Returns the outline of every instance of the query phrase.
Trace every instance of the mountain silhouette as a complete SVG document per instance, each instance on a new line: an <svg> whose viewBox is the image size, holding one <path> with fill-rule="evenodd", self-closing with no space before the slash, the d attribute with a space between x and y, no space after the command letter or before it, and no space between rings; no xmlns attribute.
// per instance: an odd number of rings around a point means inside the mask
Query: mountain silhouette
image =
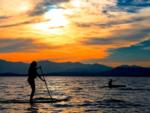
<svg viewBox="0 0 150 113"><path fill-rule="evenodd" d="M51 75L75 75L73 76L84 75L101 76L138 76L150 76L150 68L146 67L144 67L133 65L134 66L123 65L113 68L109 66L98 64L85 64L78 62L67 62L59 63L53 62L46 60L42 61L39 61L38 64L39 66L43 66L42 67L44 74ZM18 76L25 75L27 74L29 65L28 63L18 62L11 62L3 60L0 60L0 75ZM40 70L39 73L41 74Z"/></svg>
<svg viewBox="0 0 150 113"><path fill-rule="evenodd" d="M70 62L58 63L45 60L46 61L39 61L38 64L41 65L44 72L45 73L69 73L67 72L72 73L98 73L106 71L113 69L112 68L108 66L97 64L84 64L77 62ZM29 65L28 63L18 62L11 62L3 60L0 60L0 73L10 73L23 74L27 74Z"/></svg>
<svg viewBox="0 0 150 113"><path fill-rule="evenodd" d="M0 60L0 73L11 73L24 74L27 72L28 68L28 64L20 62L11 62L3 60Z"/></svg>
<svg viewBox="0 0 150 113"><path fill-rule="evenodd" d="M111 69L112 69L111 67L103 65L97 64L83 64L79 62L70 62L58 63L47 61L41 61L38 63L42 66L45 73L53 73L68 72L72 72L70 73L77 72L81 72L85 73L83 72L90 73L98 73L110 70Z"/></svg>
<svg viewBox="0 0 150 113"><path fill-rule="evenodd" d="M130 66L126 65L122 65L120 66L119 66L115 68L113 68L113 69L103 73L102 75L109 76L150 76L150 68L146 67L142 67L134 65Z"/></svg>

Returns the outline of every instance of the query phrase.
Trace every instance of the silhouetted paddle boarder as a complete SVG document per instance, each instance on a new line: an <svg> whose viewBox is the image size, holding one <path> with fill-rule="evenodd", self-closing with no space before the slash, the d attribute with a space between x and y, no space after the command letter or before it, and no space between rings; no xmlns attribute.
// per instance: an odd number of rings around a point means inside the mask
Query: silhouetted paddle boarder
<svg viewBox="0 0 150 113"><path fill-rule="evenodd" d="M108 83L109 88L112 88L112 79L110 79Z"/></svg>
<svg viewBox="0 0 150 113"><path fill-rule="evenodd" d="M28 72L28 82L31 87L32 91L31 90L30 101L31 105L33 102L33 98L35 91L35 79L37 76L43 81L45 81L45 79L40 76L37 71L40 67L37 67L37 62L35 61L33 61L30 65Z"/></svg>
<svg viewBox="0 0 150 113"><path fill-rule="evenodd" d="M122 85L114 84L111 82L116 81L118 80L114 80L110 79L108 83L108 87L111 88L115 88L126 87L126 85Z"/></svg>

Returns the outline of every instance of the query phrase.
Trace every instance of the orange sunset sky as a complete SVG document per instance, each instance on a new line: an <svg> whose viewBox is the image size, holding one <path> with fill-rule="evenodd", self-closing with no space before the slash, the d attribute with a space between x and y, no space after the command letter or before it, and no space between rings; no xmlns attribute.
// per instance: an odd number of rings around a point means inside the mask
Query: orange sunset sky
<svg viewBox="0 0 150 113"><path fill-rule="evenodd" d="M150 66L150 0L0 0L0 59L11 61L15 61L30 62L33 60L48 60L58 62L74 62L93 63L97 63L109 65L114 66L124 64L139 65L146 66Z"/></svg>

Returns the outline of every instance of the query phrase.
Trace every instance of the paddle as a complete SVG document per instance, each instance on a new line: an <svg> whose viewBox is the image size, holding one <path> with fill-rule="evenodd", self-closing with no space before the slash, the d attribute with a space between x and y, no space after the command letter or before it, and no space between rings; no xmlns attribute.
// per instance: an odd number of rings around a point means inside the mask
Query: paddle
<svg viewBox="0 0 150 113"><path fill-rule="evenodd" d="M44 75L41 65L40 67L41 73L42 73L45 84L46 87L49 95L53 103L53 99L51 95L51 92L48 88L48 86L45 78Z"/></svg>

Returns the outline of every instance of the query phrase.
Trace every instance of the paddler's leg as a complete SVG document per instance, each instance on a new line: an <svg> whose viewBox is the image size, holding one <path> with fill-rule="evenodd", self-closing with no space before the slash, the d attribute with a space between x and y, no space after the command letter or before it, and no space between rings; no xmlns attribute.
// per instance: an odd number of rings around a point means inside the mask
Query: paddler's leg
<svg viewBox="0 0 150 113"><path fill-rule="evenodd" d="M32 93L31 91L30 100L31 105L33 102L33 98L35 91L35 81L33 80L30 85L31 85Z"/></svg>

